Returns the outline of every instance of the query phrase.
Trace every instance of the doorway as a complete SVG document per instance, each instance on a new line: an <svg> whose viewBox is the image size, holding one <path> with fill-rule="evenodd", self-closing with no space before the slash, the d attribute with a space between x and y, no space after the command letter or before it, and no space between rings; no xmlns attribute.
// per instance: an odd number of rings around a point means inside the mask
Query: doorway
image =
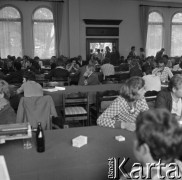
<svg viewBox="0 0 182 180"><path fill-rule="evenodd" d="M97 49L101 49L99 50L103 53L105 53L105 47L108 46L109 46L109 47L112 53L112 48L115 47L116 47L116 50L118 50L118 39L112 39L106 38L108 39L91 38L87 38L86 41L86 57L88 61L89 59L91 50L93 53L97 53Z"/></svg>

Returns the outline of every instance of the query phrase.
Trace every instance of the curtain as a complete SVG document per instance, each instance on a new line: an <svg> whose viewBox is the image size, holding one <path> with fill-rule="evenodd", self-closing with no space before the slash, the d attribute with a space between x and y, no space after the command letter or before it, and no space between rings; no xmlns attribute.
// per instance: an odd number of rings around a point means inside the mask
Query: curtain
<svg viewBox="0 0 182 180"><path fill-rule="evenodd" d="M147 6L140 5L140 25L141 33L142 43L142 47L145 48L146 46L147 35L148 27L148 19L149 11L149 7Z"/></svg>
<svg viewBox="0 0 182 180"><path fill-rule="evenodd" d="M61 48L62 33L63 17L63 5L65 5L61 2L53 2L53 15L54 19L55 31L55 35L56 55L58 57L60 56L62 51Z"/></svg>

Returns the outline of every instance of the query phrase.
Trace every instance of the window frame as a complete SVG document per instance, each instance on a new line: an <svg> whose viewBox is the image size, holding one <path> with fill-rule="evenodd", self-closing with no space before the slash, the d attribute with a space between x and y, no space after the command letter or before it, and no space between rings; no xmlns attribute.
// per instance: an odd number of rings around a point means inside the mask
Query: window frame
<svg viewBox="0 0 182 180"><path fill-rule="evenodd" d="M20 22L20 27L21 25L20 29L21 27L21 40L22 50L21 48L22 54L22 58L24 54L24 36L23 21L23 14L19 8L18 7L11 4L5 4L7 5L0 6L0 11L4 8L9 7L13 8L17 10L20 16L20 18L12 18L11 20L9 19L8 18L9 22ZM7 20L0 18L1 23L2 22L6 22Z"/></svg>
<svg viewBox="0 0 182 180"><path fill-rule="evenodd" d="M175 15L179 13L181 13L182 15L182 10L180 11L176 11L171 15L170 26L170 56L172 56L172 26L175 25L182 25L182 21L181 23L175 23L177 22L174 23L172 22ZM175 57L175 56L174 55L174 57Z"/></svg>
<svg viewBox="0 0 182 180"><path fill-rule="evenodd" d="M54 33L55 33L55 27L54 20L54 16L52 8L49 7L44 5L43 7L42 5L37 7L33 10L32 15L32 19L31 17L32 23L32 32L33 44L32 42L33 48L33 52L32 50L33 54L32 54L35 58L35 48L34 33L34 22L50 23L53 23L54 27ZM45 20L47 19L37 20L34 19L34 15L37 10L42 9L40 8L44 8L49 10L50 11L51 11L53 18L52 20L49 19ZM55 57L56 55L56 43L55 41L54 48L55 46L54 52L55 50ZM55 36L55 40L56 38L56 34L53 35ZM46 57L45 59L47 59Z"/></svg>
<svg viewBox="0 0 182 180"><path fill-rule="evenodd" d="M165 33L164 30L165 22L164 17L162 12L158 10L152 10L150 11L149 11L148 15L147 30L147 35L148 37L148 31L149 25L161 25L162 27L162 43L161 41L162 45L161 49L164 45L164 37ZM149 18L150 14L154 13L154 12L159 14L161 16L162 20L162 22L149 22ZM146 38L146 50L147 48L147 37ZM152 55L154 56L157 54Z"/></svg>

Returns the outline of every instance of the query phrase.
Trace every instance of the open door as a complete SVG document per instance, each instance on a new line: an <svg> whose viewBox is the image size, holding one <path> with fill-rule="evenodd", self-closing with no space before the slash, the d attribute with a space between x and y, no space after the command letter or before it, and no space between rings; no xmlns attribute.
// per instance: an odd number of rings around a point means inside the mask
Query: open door
<svg viewBox="0 0 182 180"><path fill-rule="evenodd" d="M91 38L87 38L86 41L86 56L88 61L90 56L90 51L92 50L94 54L97 50L98 49L100 49L102 53L102 49L104 54L105 52L105 47L108 46L109 46L109 47L111 50L112 53L112 48L115 47L116 47L117 51L118 49L118 39L113 39L107 38L107 39Z"/></svg>

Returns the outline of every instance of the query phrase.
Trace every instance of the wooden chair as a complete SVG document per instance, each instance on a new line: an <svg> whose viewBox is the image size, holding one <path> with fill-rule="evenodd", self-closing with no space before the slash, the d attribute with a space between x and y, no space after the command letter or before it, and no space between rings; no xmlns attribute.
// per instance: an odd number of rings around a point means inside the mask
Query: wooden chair
<svg viewBox="0 0 182 180"><path fill-rule="evenodd" d="M155 103L157 96L149 96L145 97L147 103L150 109L153 108L155 108Z"/></svg>
<svg viewBox="0 0 182 180"><path fill-rule="evenodd" d="M52 81L61 82L65 85L68 85L69 87L70 83L70 78L68 77L64 78L58 77L60 78L54 77L52 77Z"/></svg>
<svg viewBox="0 0 182 180"><path fill-rule="evenodd" d="M89 98L88 93L74 93L66 94L67 93L63 94L63 108L62 110L63 114L64 124L70 124L71 121L73 123L82 121L84 126L84 121L86 125L88 125L90 124L89 119Z"/></svg>
<svg viewBox="0 0 182 180"><path fill-rule="evenodd" d="M113 100L117 98L119 94L119 91L112 90L108 90L108 91L101 92L97 92L96 95L96 104L97 105L90 107L90 113L91 111L90 115L92 120L95 120L91 123L95 124L97 122L95 122L99 116L100 115L104 112L105 108L106 110L107 108L113 101Z"/></svg>

